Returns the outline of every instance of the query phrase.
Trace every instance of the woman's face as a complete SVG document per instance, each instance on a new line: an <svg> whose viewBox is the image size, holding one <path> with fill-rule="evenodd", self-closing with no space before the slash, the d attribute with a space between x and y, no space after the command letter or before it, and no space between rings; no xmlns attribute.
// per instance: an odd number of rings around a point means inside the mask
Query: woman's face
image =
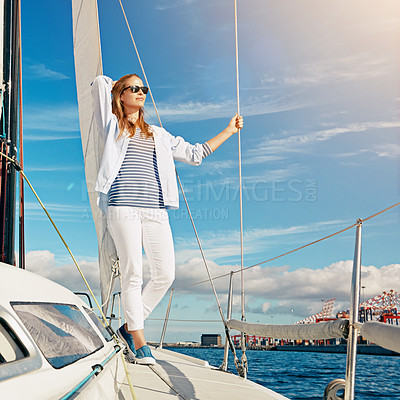
<svg viewBox="0 0 400 400"><path fill-rule="evenodd" d="M143 83L141 79L135 76L129 78L125 83L124 88L126 88L121 95L120 99L124 107L125 113L129 114L137 111L144 106L146 96L141 89L136 93L131 90L130 86L135 86L142 87Z"/></svg>

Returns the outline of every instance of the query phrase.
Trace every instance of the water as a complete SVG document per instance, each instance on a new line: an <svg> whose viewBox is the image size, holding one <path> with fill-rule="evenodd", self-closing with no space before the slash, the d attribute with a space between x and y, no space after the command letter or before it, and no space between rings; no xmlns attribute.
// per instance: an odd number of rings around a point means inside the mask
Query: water
<svg viewBox="0 0 400 400"><path fill-rule="evenodd" d="M249 366L248 378L255 382L281 394L293 400L322 400L325 388L333 379L340 378L345 379L346 354L314 353L263 351L250 350L246 352ZM356 379L355 400L387 399L400 400L400 357L387 356L357 355ZM223 349L179 348L173 348L171 350L209 361L210 365L218 367L222 364L223 356ZM228 369L230 372L237 373L230 353ZM240 360L240 351L238 355Z"/></svg>

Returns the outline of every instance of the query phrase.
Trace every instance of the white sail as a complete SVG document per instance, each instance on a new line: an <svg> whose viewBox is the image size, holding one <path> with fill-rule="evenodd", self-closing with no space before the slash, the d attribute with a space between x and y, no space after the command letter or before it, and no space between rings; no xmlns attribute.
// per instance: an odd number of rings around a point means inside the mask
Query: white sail
<svg viewBox="0 0 400 400"><path fill-rule="evenodd" d="M95 77L102 74L102 66L97 0L72 0L73 31L75 67L81 136L84 157L87 188L93 217L97 234L99 250L100 284L103 303L106 303L104 308L106 312L108 303L107 298L112 278L112 266L117 257L115 247L107 228L105 216L97 205L97 194L94 189L104 145L97 134L97 129L92 110L91 85Z"/></svg>

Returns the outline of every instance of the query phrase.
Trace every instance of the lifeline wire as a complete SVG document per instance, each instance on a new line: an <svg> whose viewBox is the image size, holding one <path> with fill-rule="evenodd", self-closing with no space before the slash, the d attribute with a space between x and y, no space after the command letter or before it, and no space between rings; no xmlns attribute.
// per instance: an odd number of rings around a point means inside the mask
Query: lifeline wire
<svg viewBox="0 0 400 400"><path fill-rule="evenodd" d="M244 271L269 262L290 254L312 245L330 238L346 231L356 226L359 223L357 222L347 227L329 235L309 243L289 251L279 255L258 263L252 265L244 268ZM359 220L363 222L367 221L395 207L400 205L400 201L366 218ZM175 287L177 289L196 285L208 282L208 279L203 281L199 281L185 286ZM219 275L212 278L214 280L225 277L230 275L230 272L225 274ZM242 270L235 270L237 271L232 271L234 274L239 272Z"/></svg>

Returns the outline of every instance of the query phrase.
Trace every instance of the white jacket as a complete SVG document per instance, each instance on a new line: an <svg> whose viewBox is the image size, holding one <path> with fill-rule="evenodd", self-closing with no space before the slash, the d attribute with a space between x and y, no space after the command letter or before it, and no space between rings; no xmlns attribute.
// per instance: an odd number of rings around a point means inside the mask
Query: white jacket
<svg viewBox="0 0 400 400"><path fill-rule="evenodd" d="M119 134L118 121L116 116L112 113L111 92L113 82L111 78L104 76L97 76L94 81L92 87L93 110L100 137L104 140L104 150L96 183L95 190L99 192L99 199L98 204L103 211L106 211L108 200L108 192L119 171L126 153L130 137L124 136L117 140ZM158 169L165 207L175 209L179 207L179 198L175 172L174 160L181 161L194 165L201 164L203 156L203 146L197 142L194 146L187 142L181 137L175 137L168 132L163 128L151 125L154 137Z"/></svg>

